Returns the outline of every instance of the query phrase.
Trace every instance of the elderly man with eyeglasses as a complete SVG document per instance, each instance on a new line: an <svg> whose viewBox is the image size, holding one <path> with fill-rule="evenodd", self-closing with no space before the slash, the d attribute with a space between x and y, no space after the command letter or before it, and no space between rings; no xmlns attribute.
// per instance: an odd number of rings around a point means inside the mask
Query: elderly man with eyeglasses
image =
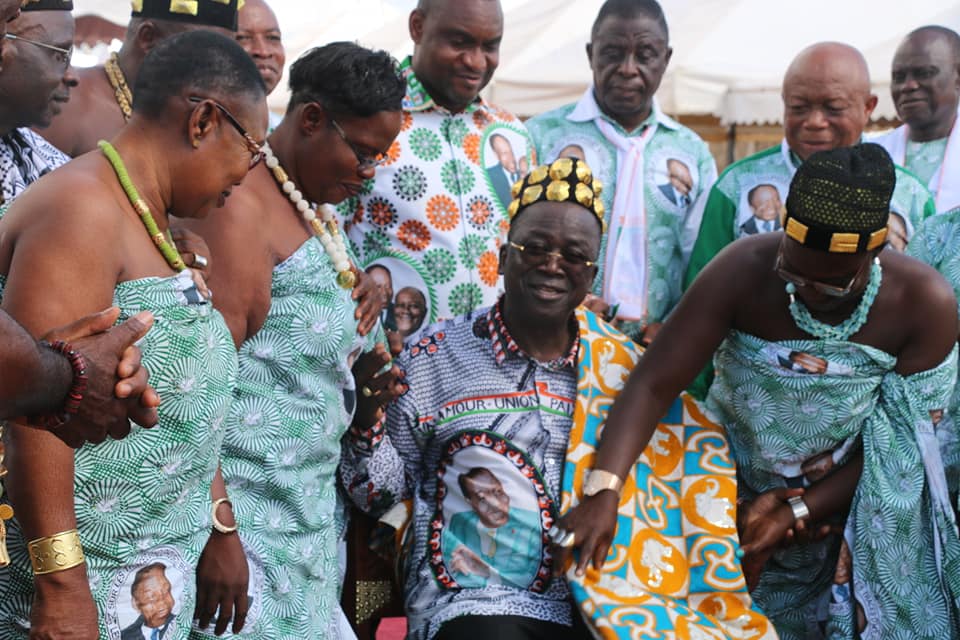
<svg viewBox="0 0 960 640"><path fill-rule="evenodd" d="M3 71L0 75L0 149L0 206L6 206L34 181L70 159L39 135L26 127L42 128L47 127L69 99L71 87L77 84L69 66L74 32L73 3L65 0L34 0L25 4L20 15L8 23L4 41Z"/></svg>

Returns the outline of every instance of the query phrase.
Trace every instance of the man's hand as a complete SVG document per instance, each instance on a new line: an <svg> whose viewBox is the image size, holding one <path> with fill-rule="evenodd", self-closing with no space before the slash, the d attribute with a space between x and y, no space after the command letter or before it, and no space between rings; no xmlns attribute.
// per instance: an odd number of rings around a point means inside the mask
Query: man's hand
<svg viewBox="0 0 960 640"><path fill-rule="evenodd" d="M365 336L372 330L384 307L380 288L374 279L363 271L358 269L354 266L353 271L357 279L352 295L352 299L357 302L355 317L359 322L358 327L358 332L361 336Z"/></svg>
<svg viewBox="0 0 960 640"><path fill-rule="evenodd" d="M610 309L610 305L602 298L591 293L588 293L582 303L587 309L600 316L605 319L606 319Z"/></svg>
<svg viewBox="0 0 960 640"><path fill-rule="evenodd" d="M762 571L767 561L778 548L787 543L793 538L794 515L787 501L788 497L803 496L804 490L799 488L793 489L779 488L763 493L753 500L741 504L738 509L738 520L737 524L743 555L741 562L747 586L751 590L755 588L759 582Z"/></svg>
<svg viewBox="0 0 960 640"><path fill-rule="evenodd" d="M98 637L98 613L86 577L86 572L81 566L65 571L38 577L30 613L29 640L87 640Z"/></svg>
<svg viewBox="0 0 960 640"><path fill-rule="evenodd" d="M490 569L488 565L471 550L463 545L459 545L451 555L451 570L458 573L466 575L478 575L489 578L490 574Z"/></svg>
<svg viewBox="0 0 960 640"><path fill-rule="evenodd" d="M147 334L153 323L153 315L149 312L142 312L113 328L120 311L114 307L103 312L82 318L64 327L50 331L42 338L49 341L62 340L69 342L84 356L88 370L88 385L78 412L70 421L54 430L54 434L71 447L81 447L85 442L100 443L108 437L121 438L129 433L131 420L144 427L153 427L158 421L157 409L160 400L155 390L148 385L148 372L141 364L141 351L132 344Z"/></svg>

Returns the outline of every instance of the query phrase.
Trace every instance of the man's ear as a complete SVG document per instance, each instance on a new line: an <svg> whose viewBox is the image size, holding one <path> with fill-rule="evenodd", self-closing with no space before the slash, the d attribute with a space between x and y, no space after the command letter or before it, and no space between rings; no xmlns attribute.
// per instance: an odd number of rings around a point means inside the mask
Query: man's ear
<svg viewBox="0 0 960 640"><path fill-rule="evenodd" d="M311 102L302 105L299 120L300 129L304 136L309 136L324 128L328 125L329 118L324 109L318 102Z"/></svg>
<svg viewBox="0 0 960 640"><path fill-rule="evenodd" d="M160 41L164 39L164 35L156 24L150 20L144 20L137 28L135 38L136 48L139 50L141 57L150 52Z"/></svg>
<svg viewBox="0 0 960 640"><path fill-rule="evenodd" d="M420 43L423 35L425 18L426 17L423 11L419 9L414 9L411 13L408 20L408 28L411 39L415 45Z"/></svg>
<svg viewBox="0 0 960 640"><path fill-rule="evenodd" d="M498 263L498 274L503 276L503 267L505 263L506 259L508 243L506 242L499 247Z"/></svg>

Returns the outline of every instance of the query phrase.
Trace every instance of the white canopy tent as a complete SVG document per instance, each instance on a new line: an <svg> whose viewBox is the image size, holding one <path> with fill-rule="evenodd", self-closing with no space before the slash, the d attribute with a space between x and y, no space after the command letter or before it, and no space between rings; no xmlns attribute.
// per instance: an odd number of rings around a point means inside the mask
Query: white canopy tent
<svg viewBox="0 0 960 640"><path fill-rule="evenodd" d="M912 0L907 6L899 0L809 0L801 4L777 0L661 0L667 15L674 55L658 96L661 106L670 114L713 114L726 123L775 123L781 119L780 82L787 64L802 47L823 40L839 40L859 47L867 58L880 104L874 116L881 118L896 117L889 94L889 70L895 46L908 31L924 24L941 24L960 30L960 0ZM584 49L592 22L603 0L502 0L505 14L505 34L499 68L487 92L492 100L517 114L532 115L577 99L591 80ZM290 63L307 48L336 40L354 40L390 51L401 58L413 50L407 32L407 17L417 0L349 0L345 2L307 2L303 0L271 0L280 22ZM129 3L124 0L75 0L75 15L94 13L124 25L129 17ZM272 107L282 109L286 98L279 89L271 99Z"/></svg>

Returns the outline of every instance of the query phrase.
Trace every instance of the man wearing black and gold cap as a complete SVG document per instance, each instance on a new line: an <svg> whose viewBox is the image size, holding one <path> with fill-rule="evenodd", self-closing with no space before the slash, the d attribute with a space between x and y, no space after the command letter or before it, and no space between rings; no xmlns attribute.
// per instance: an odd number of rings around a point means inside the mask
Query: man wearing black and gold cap
<svg viewBox="0 0 960 640"><path fill-rule="evenodd" d="M232 38L237 29L237 13L244 0L133 0L131 18L122 48L105 65L76 71L79 87L74 90L71 101L43 134L59 149L73 158L95 148L98 140L112 138L129 117L132 100L131 90L144 57L157 43L170 36L190 29L207 29L217 31Z"/></svg>
<svg viewBox="0 0 960 640"><path fill-rule="evenodd" d="M936 436L956 377L957 308L952 289L932 268L894 251L884 251L890 200L896 181L893 162L878 144L867 144L813 153L798 168L789 188L783 230L744 238L722 251L700 274L641 361L609 415L595 467L622 476L644 447L669 402L713 356L717 375L706 403L728 434L738 477L740 554L753 597L784 639L830 637L892 637L908 628L912 638L960 637L960 548ZM616 501L598 496L583 501L560 525L584 542L581 553L602 559L616 516ZM799 534L816 529L824 537L815 540Z"/></svg>
<svg viewBox="0 0 960 640"><path fill-rule="evenodd" d="M6 24L7 33L4 37L3 68L0 74L0 206L8 204L35 180L63 164L69 159L40 135L26 127L45 128L66 104L77 81L69 65L74 34L73 3L68 0L25 0L20 16Z"/></svg>

